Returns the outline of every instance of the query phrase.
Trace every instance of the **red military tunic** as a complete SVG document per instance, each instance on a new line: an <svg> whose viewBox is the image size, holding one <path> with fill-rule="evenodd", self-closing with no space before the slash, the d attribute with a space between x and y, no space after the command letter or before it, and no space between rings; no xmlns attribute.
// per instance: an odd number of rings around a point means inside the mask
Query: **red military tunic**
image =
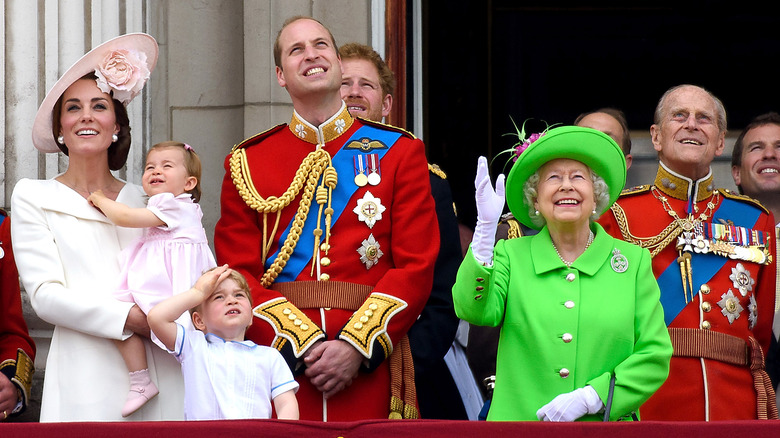
<svg viewBox="0 0 780 438"><path fill-rule="evenodd" d="M758 346L766 352L771 341L775 294L775 264L774 225L768 212L759 204L749 198L732 194L724 189L713 190L711 173L700 181L692 181L671 171L661 164L654 185L624 191L615 205L599 221L610 234L648 248L653 256L653 269L661 290L661 300L674 348L669 377L659 390L640 409L642 420L720 420L753 419L772 414L774 394L764 372L751 373L751 367L764 369ZM757 399L761 399L763 412L757 412Z"/></svg>
<svg viewBox="0 0 780 438"><path fill-rule="evenodd" d="M10 221L5 211L0 210L0 371L10 380L14 383L22 395L22 404L12 411L8 411L8 415L22 412L26 406L31 387L36 347L28 332L27 326L23 316L22 310L19 279L12 248L10 228Z"/></svg>
<svg viewBox="0 0 780 438"><path fill-rule="evenodd" d="M256 317L246 336L257 343L278 347L296 373L301 386L297 394L302 419L339 421L389 417L391 396L390 354L397 348L425 304L431 290L433 268L439 248L439 238L423 143L403 130L352 118L343 105L341 111L317 128L294 114L290 124L278 126L236 145L227 160L221 198L221 215L215 230L216 260L245 274L252 290ZM345 339L365 357L363 370L349 387L326 401L299 368L303 353L318 340ZM276 202L282 203L275 232L276 212L260 213ZM409 373L411 363L399 361L393 369ZM308 170L332 166L338 182L329 170L322 171L324 178ZM294 181L304 181L298 192ZM306 187L306 181L316 183L316 187ZM411 407L395 406L397 412ZM307 211L307 198L314 198Z"/></svg>

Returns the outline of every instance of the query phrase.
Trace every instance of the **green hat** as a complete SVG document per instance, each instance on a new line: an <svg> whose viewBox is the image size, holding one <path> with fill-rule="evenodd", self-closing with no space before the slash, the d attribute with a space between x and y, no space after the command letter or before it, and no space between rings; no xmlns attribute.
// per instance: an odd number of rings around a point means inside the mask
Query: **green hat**
<svg viewBox="0 0 780 438"><path fill-rule="evenodd" d="M528 178L546 163L554 159L567 158L582 162L598 175L604 179L609 189L610 206L616 201L625 184L626 176L626 162L622 151L614 140L602 132L594 129L576 126L565 126L551 129L530 145L520 155L510 171L506 180L506 199L509 209L518 220L525 225L535 229L541 228L532 222L523 192L523 187Z"/></svg>

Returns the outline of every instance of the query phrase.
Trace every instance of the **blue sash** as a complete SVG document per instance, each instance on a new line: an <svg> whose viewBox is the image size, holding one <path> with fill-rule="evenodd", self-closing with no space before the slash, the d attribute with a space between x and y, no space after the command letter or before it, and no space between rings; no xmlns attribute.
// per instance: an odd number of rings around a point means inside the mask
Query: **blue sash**
<svg viewBox="0 0 780 438"><path fill-rule="evenodd" d="M373 126L365 125L357 130L350 138L345 141L341 148L332 158L332 163L337 173L339 180L332 194L331 205L333 212L331 228L335 225L358 187L352 180L354 173L354 156L361 154L375 154L380 160L401 135L401 133L382 129ZM283 270L277 278L275 282L287 282L295 280L311 261L314 248L315 237L313 233L317 226L317 219L320 206L313 200L311 207L295 249ZM387 147L368 150L353 148L348 149L344 147L354 141L359 141L364 138L382 142ZM266 261L265 266L266 270L276 258L291 229L293 220L280 235L278 241L278 249ZM320 225L324 230L324 214Z"/></svg>
<svg viewBox="0 0 780 438"><path fill-rule="evenodd" d="M661 301L664 311L665 322L668 327L686 305L683 291L680 267L675 259L661 274L657 279L661 292ZM752 229L761 214L761 210L753 206L727 198L725 198L718 209L713 213L712 222L720 222L719 219L732 220L734 225ZM729 258L709 253L701 254L693 252L691 257L692 285L700 285L709 281L725 264Z"/></svg>

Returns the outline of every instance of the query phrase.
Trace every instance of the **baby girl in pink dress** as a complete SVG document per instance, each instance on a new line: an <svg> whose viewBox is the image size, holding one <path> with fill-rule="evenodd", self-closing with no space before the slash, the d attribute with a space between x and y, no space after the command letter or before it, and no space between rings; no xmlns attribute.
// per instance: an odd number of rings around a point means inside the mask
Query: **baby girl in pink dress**
<svg viewBox="0 0 780 438"><path fill-rule="evenodd" d="M145 314L155 305L174 294L189 290L204 271L217 266L201 223L202 213L199 205L201 165L199 157L188 144L170 141L154 145L148 152L142 182L145 193L150 197L146 208L131 208L108 198L100 191L93 192L87 200L99 209L116 225L125 227L144 228L143 236L122 252L122 271L120 284L115 294L121 301L134 302ZM159 392L150 378L143 341L137 334L131 334L127 339L116 342L130 373L130 391L121 415L129 416ZM186 313L178 320L185 327L192 324ZM160 345L153 333L151 338Z"/></svg>

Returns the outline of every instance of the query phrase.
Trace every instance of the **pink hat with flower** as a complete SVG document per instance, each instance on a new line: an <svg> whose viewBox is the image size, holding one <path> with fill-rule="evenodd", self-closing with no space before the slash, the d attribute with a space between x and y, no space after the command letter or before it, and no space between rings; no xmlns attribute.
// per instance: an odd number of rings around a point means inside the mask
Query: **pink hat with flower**
<svg viewBox="0 0 780 438"><path fill-rule="evenodd" d="M158 56L158 45L153 37L144 33L131 33L114 38L96 47L76 61L53 86L40 105L33 124L33 143L36 148L47 153L54 153L60 151L52 132L52 112L55 104L68 87L85 75L93 72L97 77L97 85L103 92L111 93L114 98L126 105L142 90L157 62Z"/></svg>

